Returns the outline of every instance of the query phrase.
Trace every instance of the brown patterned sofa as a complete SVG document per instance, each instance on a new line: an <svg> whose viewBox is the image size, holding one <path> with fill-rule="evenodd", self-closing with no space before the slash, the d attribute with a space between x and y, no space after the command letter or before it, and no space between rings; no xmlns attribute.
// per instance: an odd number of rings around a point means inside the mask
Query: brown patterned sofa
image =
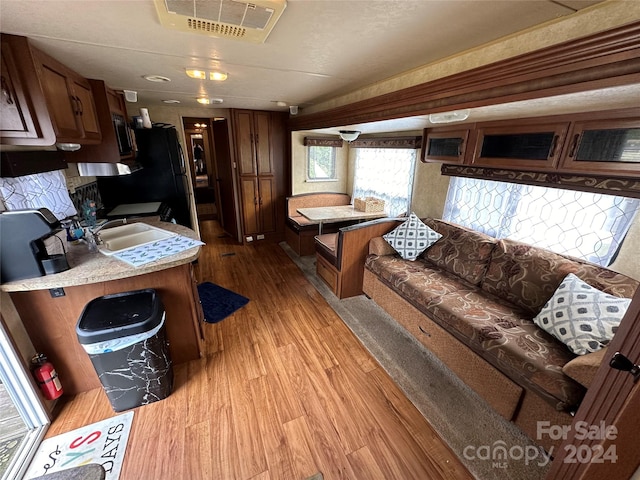
<svg viewBox="0 0 640 480"><path fill-rule="evenodd" d="M382 237L372 238L365 265L363 291L430 350L498 412L546 448L558 444L547 438L537 439L537 421L548 421L552 426L569 424L607 349L577 357L562 343L534 324L532 320L551 296L568 273L573 273L597 289L616 296L631 298L639 282L623 275L587 262L507 239L500 240L442 220L422 219L426 224L443 236L414 261L402 260Z"/></svg>
<svg viewBox="0 0 640 480"><path fill-rule="evenodd" d="M294 195L286 198L286 210L287 214L286 218L285 239L288 245L300 256L312 255L315 254L315 245L314 238L319 232L319 228L317 223L312 222L297 212L297 208L349 205L351 200L349 194L326 192L320 192L316 193L309 193ZM343 222L341 223L328 224L323 227L323 233L328 233L337 232L339 228L348 225L353 222Z"/></svg>

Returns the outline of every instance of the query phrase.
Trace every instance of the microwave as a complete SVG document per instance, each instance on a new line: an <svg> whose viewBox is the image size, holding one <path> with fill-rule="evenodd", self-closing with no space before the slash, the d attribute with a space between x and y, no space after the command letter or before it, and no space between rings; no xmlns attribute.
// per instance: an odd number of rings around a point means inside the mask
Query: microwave
<svg viewBox="0 0 640 480"><path fill-rule="evenodd" d="M131 137L130 129L126 122L125 118L119 114L113 113L112 118L120 155L123 156L130 155L133 151L133 145Z"/></svg>

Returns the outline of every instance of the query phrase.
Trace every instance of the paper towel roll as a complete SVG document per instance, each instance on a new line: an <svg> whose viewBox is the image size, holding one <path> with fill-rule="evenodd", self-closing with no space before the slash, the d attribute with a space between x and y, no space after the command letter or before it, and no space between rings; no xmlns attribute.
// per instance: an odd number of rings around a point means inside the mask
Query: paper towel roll
<svg viewBox="0 0 640 480"><path fill-rule="evenodd" d="M142 108L141 107L140 112L142 119L143 127L146 128L152 128L152 124L150 118L147 108Z"/></svg>

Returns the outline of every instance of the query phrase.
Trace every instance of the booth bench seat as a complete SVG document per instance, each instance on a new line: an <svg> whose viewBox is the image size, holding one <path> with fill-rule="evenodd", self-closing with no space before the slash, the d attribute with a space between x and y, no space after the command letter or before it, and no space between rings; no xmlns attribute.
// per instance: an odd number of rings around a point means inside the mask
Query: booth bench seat
<svg viewBox="0 0 640 480"><path fill-rule="evenodd" d="M300 256L313 255L315 251L314 237L319 234L319 226L317 222L312 222L297 212L299 208L317 207L349 205L351 200L349 194L325 192L309 193L294 195L286 198L286 204L287 217L286 218L285 239L288 245ZM324 233L336 232L340 228L353 222L343 222L341 223L328 224L323 227Z"/></svg>

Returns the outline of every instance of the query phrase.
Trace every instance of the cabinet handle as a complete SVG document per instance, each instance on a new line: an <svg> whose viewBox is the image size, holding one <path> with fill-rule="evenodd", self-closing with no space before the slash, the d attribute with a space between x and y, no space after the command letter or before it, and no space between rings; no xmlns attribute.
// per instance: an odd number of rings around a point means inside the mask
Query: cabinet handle
<svg viewBox="0 0 640 480"><path fill-rule="evenodd" d="M573 157L575 155L578 145L578 141L580 137L580 134L575 134L573 139L569 153L569 157Z"/></svg>
<svg viewBox="0 0 640 480"><path fill-rule="evenodd" d="M73 96L70 96L70 98L73 104L73 111L74 115L79 115L79 110L77 101L77 97Z"/></svg>
<svg viewBox="0 0 640 480"><path fill-rule="evenodd" d="M5 98L6 103L10 105L14 104L11 93L5 78L4 76L1 76L1 85L2 93Z"/></svg>
<svg viewBox="0 0 640 480"><path fill-rule="evenodd" d="M553 158L555 155L555 153L559 137L560 136L556 135L553 137L552 144L550 150L550 152L548 158Z"/></svg>
<svg viewBox="0 0 640 480"><path fill-rule="evenodd" d="M419 330L423 333L429 337L431 337L431 334L430 334L426 331L420 326L418 325Z"/></svg>
<svg viewBox="0 0 640 480"><path fill-rule="evenodd" d="M77 97L75 97L78 103L79 107L79 115L83 115L83 104L80 98L76 96Z"/></svg>
<svg viewBox="0 0 640 480"><path fill-rule="evenodd" d="M461 139L458 145L458 157L462 157L463 153L463 149L464 141L465 140Z"/></svg>
<svg viewBox="0 0 640 480"><path fill-rule="evenodd" d="M255 143L258 144L259 142L259 134L255 134Z"/></svg>
<svg viewBox="0 0 640 480"><path fill-rule="evenodd" d="M258 205L258 198L256 197L254 197L254 205Z"/></svg>
<svg viewBox="0 0 640 480"><path fill-rule="evenodd" d="M262 197L260 197L259 200L259 205L262 205L263 204Z"/></svg>

